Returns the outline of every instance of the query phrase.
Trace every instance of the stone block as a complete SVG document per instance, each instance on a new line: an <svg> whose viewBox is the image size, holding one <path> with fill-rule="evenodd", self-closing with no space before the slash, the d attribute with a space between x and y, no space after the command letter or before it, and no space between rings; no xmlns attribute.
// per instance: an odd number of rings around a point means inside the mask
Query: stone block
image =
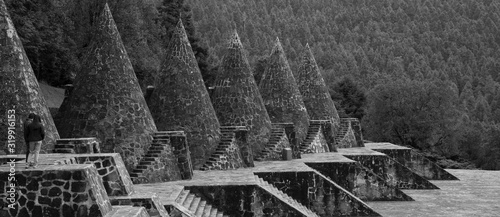
<svg viewBox="0 0 500 217"><path fill-rule="evenodd" d="M54 148L54 153L65 153L63 152L59 152L59 150L63 150L72 149L74 150L70 153L83 154L89 154L100 153L99 141L94 137L91 137L87 138L65 138L56 140L56 144Z"/></svg>
<svg viewBox="0 0 500 217"><path fill-rule="evenodd" d="M17 209L9 209L8 212L2 212L8 216L63 216L67 217L76 216L94 216L96 217L105 216L113 210L101 179L96 168L93 164L75 164L73 165L41 165L35 169L16 168L14 183L17 187L15 195L16 199L14 205ZM8 179L10 167L5 166L0 166L0 186L5 186L0 189L0 195L2 203L6 205L10 203L6 197L9 190L9 183ZM2 211L8 209L7 206L3 206Z"/></svg>

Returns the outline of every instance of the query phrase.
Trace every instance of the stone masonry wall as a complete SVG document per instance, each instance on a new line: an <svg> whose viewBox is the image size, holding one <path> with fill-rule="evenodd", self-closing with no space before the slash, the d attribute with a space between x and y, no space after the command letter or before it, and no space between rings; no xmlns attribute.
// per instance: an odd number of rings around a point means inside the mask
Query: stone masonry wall
<svg viewBox="0 0 500 217"><path fill-rule="evenodd" d="M107 154L83 154L71 155L75 159L78 164L88 164L92 163L96 168L99 175L102 178L104 187L108 196L129 195L134 193L133 184L126 168L120 155L116 153L111 153Z"/></svg>
<svg viewBox="0 0 500 217"><path fill-rule="evenodd" d="M296 130L296 137L299 144L301 144L306 137L309 124L309 116L301 94L292 73L281 44L278 39L277 39L269 58L268 63L259 85L259 89L270 118L272 123L294 123Z"/></svg>
<svg viewBox="0 0 500 217"><path fill-rule="evenodd" d="M322 76L313 54L308 44L307 43L302 55L302 61L297 72L296 81L303 98L306 107L311 120L329 120L333 126L333 133L337 134L340 124L340 120L339 116L324 80Z"/></svg>
<svg viewBox="0 0 500 217"><path fill-rule="evenodd" d="M74 88L62 104L56 120L56 124L63 138L87 137L97 137L101 142L101 150L106 153L120 153L124 161L126 168L130 171L137 166L139 159L144 155L152 140L151 136L157 129L147 106L137 79L110 11L107 4L96 22L93 39L86 54L84 55L81 72L77 74L74 83Z"/></svg>
<svg viewBox="0 0 500 217"><path fill-rule="evenodd" d="M220 124L224 126L245 126L249 128L248 141L252 148L252 153L260 153L264 148L268 141L271 130L271 123L262 99L251 71L238 35L236 32L230 37L226 52L221 62L220 69L215 82L215 88L211 97L214 109L215 109Z"/></svg>
<svg viewBox="0 0 500 217"><path fill-rule="evenodd" d="M16 172L16 185L18 186L15 207L17 209L7 209L6 205L9 203L5 198L6 192L9 188L7 179L8 173L8 167L4 167L0 168L0 189L1 205L0 216L52 216L69 217L73 216L84 217L99 217L104 216L113 209L110 203L101 179L94 165L85 165L77 164L73 165L41 166L36 169L28 169L19 168Z"/></svg>
<svg viewBox="0 0 500 217"><path fill-rule="evenodd" d="M23 124L29 113L34 113L39 115L45 128L46 136L42 144L41 153L48 153L53 149L56 139L59 139L59 135L46 102L42 94L37 80L34 74L29 61L19 37L7 10L4 0L0 0L0 83L0 122L0 149L9 154L16 154L25 153L26 149L26 143L23 136L24 134ZM8 131L9 123L15 124L13 128L15 132L15 138L11 138L15 143L15 150L7 150ZM14 119L13 123L7 120Z"/></svg>
<svg viewBox="0 0 500 217"><path fill-rule="evenodd" d="M151 97L148 104L157 127L159 131L181 130L186 133L194 169L200 168L208 159L217 146L218 141L220 137L219 124L216 114L205 86L192 49L181 21L179 21L169 42L167 54L160 70L156 76L155 83L156 88Z"/></svg>
<svg viewBox="0 0 500 217"><path fill-rule="evenodd" d="M257 175L287 194L316 213L321 216L369 216L375 213L367 205L347 194L342 189L337 187L333 183L314 172L278 172L270 173L258 173Z"/></svg>
<svg viewBox="0 0 500 217"><path fill-rule="evenodd" d="M357 162L350 162L335 163L307 163L307 165L313 168L330 179L343 188L354 194L355 196L364 201L411 201L413 199L402 192L396 186L386 182L382 177L365 168Z"/></svg>
<svg viewBox="0 0 500 217"><path fill-rule="evenodd" d="M374 173L381 177L388 183L391 185L397 186L400 189L439 189L439 188L424 178L411 171L410 169L392 159L385 155L344 155L347 157L360 163L364 167L370 170Z"/></svg>

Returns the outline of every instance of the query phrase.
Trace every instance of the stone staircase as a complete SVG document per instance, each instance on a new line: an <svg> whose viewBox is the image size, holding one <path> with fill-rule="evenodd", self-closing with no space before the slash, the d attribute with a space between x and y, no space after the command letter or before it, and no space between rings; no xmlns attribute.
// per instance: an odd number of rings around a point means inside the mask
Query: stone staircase
<svg viewBox="0 0 500 217"><path fill-rule="evenodd" d="M135 183L140 183L139 179L143 179L144 177L142 175L144 171L148 169L148 167L151 167L155 161L156 158L159 158L162 153L163 152L167 151L168 145L168 139L159 138L155 136L152 138L154 138L150 147L148 151L144 157L141 160L138 165L130 174L131 179Z"/></svg>
<svg viewBox="0 0 500 217"><path fill-rule="evenodd" d="M271 184L259 177L259 176L255 175L254 177L259 186L265 190L269 193L278 198L282 201L295 209L300 213L305 216L310 217L319 217L319 215L318 215L308 208L278 189Z"/></svg>
<svg viewBox="0 0 500 217"><path fill-rule="evenodd" d="M266 144L265 148L261 153L255 160L257 161L274 160L280 160L281 158L281 151L285 148L284 146L290 147L290 145L288 141L288 137L286 136L285 129L281 127L272 127L271 132L270 138L268 144Z"/></svg>
<svg viewBox="0 0 500 217"><path fill-rule="evenodd" d="M320 132L321 128L321 125L318 123L310 123L306 137L300 146L300 152L303 153L308 153L312 142L313 142Z"/></svg>
<svg viewBox="0 0 500 217"><path fill-rule="evenodd" d="M335 142L337 147L341 147L339 145L340 141L342 141L348 132L350 127L350 123L349 121L345 121L341 119L339 130L339 131L335 136Z"/></svg>
<svg viewBox="0 0 500 217"><path fill-rule="evenodd" d="M228 156L231 155L238 154L234 152L235 150L230 150L236 148L234 142L235 144L235 134L232 128L221 127L221 134L220 141L217 147L208 160L200 169L205 171L208 170L217 169L221 170L234 169L241 167L236 165L232 165L229 161Z"/></svg>
<svg viewBox="0 0 500 217"><path fill-rule="evenodd" d="M229 217L226 215L224 213L213 206L206 201L192 193L188 190L182 190L178 197L175 201L181 207L178 207L183 214L187 216L194 217Z"/></svg>

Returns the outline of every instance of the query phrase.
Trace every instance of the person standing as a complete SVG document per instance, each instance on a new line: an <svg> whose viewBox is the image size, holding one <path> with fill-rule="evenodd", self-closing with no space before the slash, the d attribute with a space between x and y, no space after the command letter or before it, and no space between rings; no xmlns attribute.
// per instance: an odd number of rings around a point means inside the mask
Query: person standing
<svg viewBox="0 0 500 217"><path fill-rule="evenodd" d="M27 135L26 135L29 142L30 151L32 156L31 159L33 159L29 162L29 166L35 168L38 166L38 162L39 154L41 148L42 142L45 137L44 127L41 122L41 119L39 115L34 115L33 122L28 125L27 130Z"/></svg>
<svg viewBox="0 0 500 217"><path fill-rule="evenodd" d="M23 124L24 140L25 140L26 148L26 157L25 162L26 160L26 165L28 165L29 159L28 159L30 151L30 147L28 137L28 125L32 122L35 115L34 113L30 113L26 119L25 120Z"/></svg>

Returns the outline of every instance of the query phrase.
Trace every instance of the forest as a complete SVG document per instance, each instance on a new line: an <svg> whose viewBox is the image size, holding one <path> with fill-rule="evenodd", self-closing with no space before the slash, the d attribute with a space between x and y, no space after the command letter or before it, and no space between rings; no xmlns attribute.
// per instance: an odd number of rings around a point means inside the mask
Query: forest
<svg viewBox="0 0 500 217"><path fill-rule="evenodd" d="M341 116L361 118L365 140L377 142L388 142L415 148L445 168L475 168L500 170L500 26L500 1L484 0L289 0L107 0L110 7L140 83L144 86L150 83L149 75L159 69L173 26L180 17L185 25L207 87L211 85L222 57L226 38L233 30L237 30L242 40L255 77L260 79L275 38L280 38L292 70L296 71L306 44L310 45ZM102 8L104 0L5 0L37 78L53 86L60 86L72 82L80 67L81 58L91 40L92 24Z"/></svg>

